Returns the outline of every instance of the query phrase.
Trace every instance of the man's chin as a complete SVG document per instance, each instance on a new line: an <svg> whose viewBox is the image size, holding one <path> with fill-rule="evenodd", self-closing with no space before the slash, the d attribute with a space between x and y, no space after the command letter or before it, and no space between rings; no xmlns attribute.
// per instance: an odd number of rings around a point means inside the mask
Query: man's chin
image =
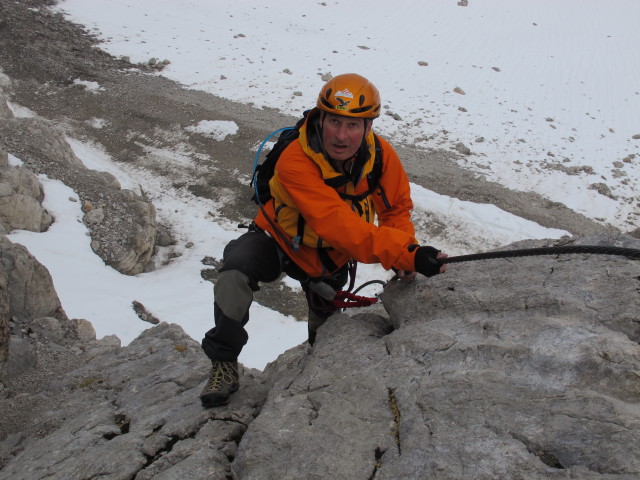
<svg viewBox="0 0 640 480"><path fill-rule="evenodd" d="M345 150L337 150L331 149L329 152L330 156L335 160L340 161L344 161L350 158L351 158L352 155L348 155L350 154Z"/></svg>

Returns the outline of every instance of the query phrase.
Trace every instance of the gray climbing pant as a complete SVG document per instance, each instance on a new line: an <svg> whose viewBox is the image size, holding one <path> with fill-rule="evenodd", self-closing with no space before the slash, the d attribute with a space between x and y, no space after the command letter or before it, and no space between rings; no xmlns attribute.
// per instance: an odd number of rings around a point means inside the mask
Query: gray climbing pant
<svg viewBox="0 0 640 480"><path fill-rule="evenodd" d="M236 361L249 336L244 327L249 320L249 309L253 300L253 292L258 291L260 282L272 282L277 280L283 272L300 282L309 302L309 342L313 344L317 328L324 323L332 312L320 307L314 300L314 296L309 287L311 279L292 261L282 251L275 240L256 227L232 241L224 249L222 266L219 270L220 274L214 288L214 312L215 326L206 333L202 341L202 349L211 360ZM335 274L323 280L336 290L341 290L349 278L346 265Z"/></svg>

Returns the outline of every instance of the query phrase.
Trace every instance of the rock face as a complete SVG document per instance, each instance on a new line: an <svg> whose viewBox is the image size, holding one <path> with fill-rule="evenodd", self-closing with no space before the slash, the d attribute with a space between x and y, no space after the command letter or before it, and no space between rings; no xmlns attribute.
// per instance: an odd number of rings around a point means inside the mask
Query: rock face
<svg viewBox="0 0 640 480"><path fill-rule="evenodd" d="M640 473L640 453L633 447L640 439L640 294L640 263L623 258L574 256L555 258L531 258L452 265L448 273L412 286L390 285L383 296L391 321L378 316L335 316L322 329L313 353L278 370L278 379L262 411L243 438L234 466L239 479L292 478L408 479L503 478L637 478ZM621 243L639 249L640 243L628 238Z"/></svg>
<svg viewBox="0 0 640 480"><path fill-rule="evenodd" d="M188 337L178 326L163 323L144 333L125 348L96 345L86 351L93 358L83 367L53 382L32 401L36 406L48 404L39 417L34 419L31 429L41 434L28 437L20 433L10 434L0 447L0 459L7 463L0 472L0 479L32 478L79 479L87 478L135 479L230 479L230 462L234 458L238 442L258 411L266 392L247 370L242 377L243 393L234 398L229 407L207 410L202 408L197 397L209 365L198 343Z"/></svg>
<svg viewBox="0 0 640 480"><path fill-rule="evenodd" d="M262 372L246 371L240 385L229 406L204 411L197 398L209 365L198 345L175 326L161 323L124 348L94 344L86 348L91 359L85 366L58 378L31 399L47 405L49 413L34 416L28 426L0 442L1 478L115 478L360 479L550 479L637 479L640 475L640 454L635 447L640 439L640 262L622 257L586 255L565 255L557 257L533 257L450 265L447 274L409 284L388 284L383 297L386 314L378 307L353 316L335 315L320 329L313 349L302 345L285 353ZM640 241L631 237L605 238L572 239L577 244L605 244L640 249ZM512 248L540 246L545 242L524 242Z"/></svg>

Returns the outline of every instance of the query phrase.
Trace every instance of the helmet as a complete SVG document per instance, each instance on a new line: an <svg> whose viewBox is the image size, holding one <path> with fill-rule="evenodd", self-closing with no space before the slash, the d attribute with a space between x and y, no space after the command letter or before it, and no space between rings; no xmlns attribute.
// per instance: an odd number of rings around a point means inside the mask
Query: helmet
<svg viewBox="0 0 640 480"><path fill-rule="evenodd" d="M371 119L376 118L380 115L381 105L379 92L376 87L365 78L356 74L351 73L336 76L327 82L323 87L318 97L317 103L317 107L322 110L327 112L345 116Z"/></svg>

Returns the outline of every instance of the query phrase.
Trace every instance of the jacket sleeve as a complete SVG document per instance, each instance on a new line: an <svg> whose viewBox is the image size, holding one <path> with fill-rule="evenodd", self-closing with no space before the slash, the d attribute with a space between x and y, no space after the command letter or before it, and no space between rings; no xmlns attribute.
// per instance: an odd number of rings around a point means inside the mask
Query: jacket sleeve
<svg viewBox="0 0 640 480"><path fill-rule="evenodd" d="M304 218L309 227L334 248L342 250L361 263L380 263L385 269L396 268L406 270L414 270L414 252L409 252L409 246L416 243L413 234L413 226L409 227L408 216L402 215L387 214L384 221L379 225L368 223L357 214L341 199L336 191L324 183L319 167L312 162L300 148L294 147L281 156L276 167L276 174L280 183L290 200ZM410 205L410 199L404 198L405 206Z"/></svg>

